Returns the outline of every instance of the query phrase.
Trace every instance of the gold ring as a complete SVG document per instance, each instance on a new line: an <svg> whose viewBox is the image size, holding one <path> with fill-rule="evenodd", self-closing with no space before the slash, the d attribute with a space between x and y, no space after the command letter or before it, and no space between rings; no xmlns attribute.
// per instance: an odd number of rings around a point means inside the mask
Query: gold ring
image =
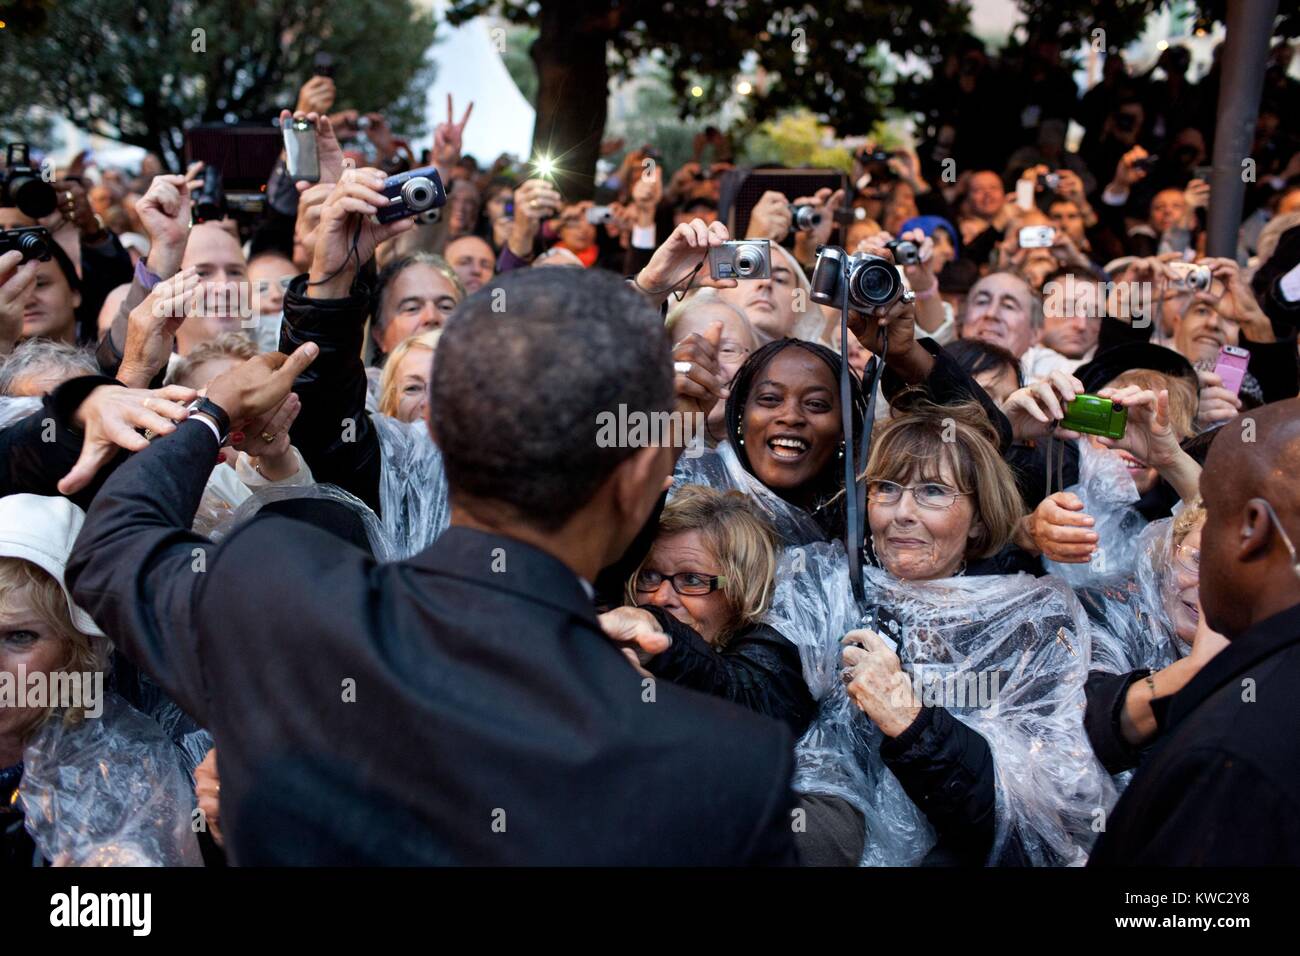
<svg viewBox="0 0 1300 956"><path fill-rule="evenodd" d="M74 198L73 193L69 190L65 190L64 198L70 203L74 203Z"/></svg>
<svg viewBox="0 0 1300 956"><path fill-rule="evenodd" d="M269 444L273 442L277 436L273 434L263 431L260 436L262 441Z"/></svg>

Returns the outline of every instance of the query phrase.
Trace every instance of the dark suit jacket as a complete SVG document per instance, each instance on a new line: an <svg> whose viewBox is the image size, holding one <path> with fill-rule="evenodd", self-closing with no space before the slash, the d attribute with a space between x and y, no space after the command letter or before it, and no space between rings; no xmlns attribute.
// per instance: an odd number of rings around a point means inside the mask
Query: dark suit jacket
<svg viewBox="0 0 1300 956"><path fill-rule="evenodd" d="M732 864L792 862L792 739L783 725L728 703L660 681L648 688L602 632L579 579L554 556L515 540L453 526L431 547L406 561L385 565L311 524L277 515L259 517L215 545L188 530L217 447L210 429L192 420L125 463L97 495L71 559L67 578L78 601L141 667L216 737L222 785L222 819L232 860L240 864Z"/></svg>
<svg viewBox="0 0 1300 956"><path fill-rule="evenodd" d="M1300 659L1300 604L1253 626L1210 661L1179 693L1168 699L1166 714L1157 713L1163 741L1139 770L1114 809L1089 861L1094 865L1241 866L1300 863Z"/></svg>

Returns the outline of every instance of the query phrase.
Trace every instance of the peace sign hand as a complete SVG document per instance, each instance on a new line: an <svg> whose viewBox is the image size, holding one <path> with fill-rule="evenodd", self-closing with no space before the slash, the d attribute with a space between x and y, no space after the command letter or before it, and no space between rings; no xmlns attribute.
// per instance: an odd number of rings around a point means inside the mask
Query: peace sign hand
<svg viewBox="0 0 1300 956"><path fill-rule="evenodd" d="M454 122L452 94L448 93L447 98L447 121L435 127L433 153L435 164L441 167L449 167L456 164L461 156L463 133L472 112L474 103L470 101L459 123Z"/></svg>

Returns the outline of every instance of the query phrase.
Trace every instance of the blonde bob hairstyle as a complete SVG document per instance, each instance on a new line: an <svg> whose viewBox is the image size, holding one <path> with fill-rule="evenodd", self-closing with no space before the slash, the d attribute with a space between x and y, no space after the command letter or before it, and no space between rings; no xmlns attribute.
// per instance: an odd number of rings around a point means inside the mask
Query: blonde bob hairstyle
<svg viewBox="0 0 1300 956"><path fill-rule="evenodd" d="M432 360L432 355L442 334L442 329L438 328L412 336L399 343L385 359L378 385L378 407L381 414L391 417L397 417L400 401L398 375L398 368L412 349L427 349L430 353L430 365Z"/></svg>
<svg viewBox="0 0 1300 956"><path fill-rule="evenodd" d="M657 538L697 531L717 561L722 579L721 588L732 614L718 637L717 646L724 646L735 635L756 622L769 607L774 590L776 567L776 536L769 523L753 510L746 495L736 490L722 491L699 485L682 485L664 508L657 529ZM637 605L636 579L646 564L644 559L626 583L625 600L628 605Z"/></svg>
<svg viewBox="0 0 1300 956"><path fill-rule="evenodd" d="M30 562L15 557L0 557L0 614L9 617L19 614L33 614L50 628L64 645L63 659L53 672L83 673L107 671L111 644L107 639L82 633L76 629L69 614L67 597L62 584L41 568ZM65 708L64 723L70 726L84 719L84 706ZM25 737L36 731L51 715L53 708L47 708L24 732Z"/></svg>
<svg viewBox="0 0 1300 956"><path fill-rule="evenodd" d="M973 535L967 541L966 559L992 557L1011 541L1017 524L1025 509L1011 470L999 451L998 436L981 405L973 401L940 406L923 399L905 402L905 409L877 427L865 475L871 480L886 480L904 484L927 481L944 481L941 466L947 464L957 491L971 495L974 506Z"/></svg>

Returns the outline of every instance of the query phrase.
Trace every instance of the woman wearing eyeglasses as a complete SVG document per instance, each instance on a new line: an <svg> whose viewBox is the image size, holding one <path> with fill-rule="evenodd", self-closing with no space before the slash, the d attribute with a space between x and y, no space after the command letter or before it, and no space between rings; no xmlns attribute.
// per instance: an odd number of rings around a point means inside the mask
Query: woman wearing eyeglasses
<svg viewBox="0 0 1300 956"><path fill-rule="evenodd" d="M665 505L651 549L626 585L626 606L608 613L630 619L639 615L669 636L672 644L660 654L641 656L641 664L654 676L734 701L760 713L785 721L796 735L804 732L816 708L803 679L798 649L760 618L770 606L776 566L775 539L770 526L752 510L747 498L738 492L724 492L700 486L685 486Z"/></svg>
<svg viewBox="0 0 1300 956"><path fill-rule="evenodd" d="M626 584L626 605L600 616L607 632L648 627L668 635L669 647L654 655L628 649L648 675L722 698L786 723L797 738L809 728L817 706L805 682L799 649L763 618L770 606L777 564L774 532L742 493L684 485L662 511L652 548ZM812 782L798 787L796 843L802 865L854 865L859 861L865 837L863 814L839 791Z"/></svg>
<svg viewBox="0 0 1300 956"><path fill-rule="evenodd" d="M1024 507L987 415L973 403L939 406L919 403L879 425L867 467L869 545L875 564L864 569L865 608L853 604L842 553L832 546L811 546L803 556L803 572L782 563L770 623L800 647L828 627L843 637L843 651L827 649L821 662L806 650L805 673L822 711L799 747L796 787L811 779L854 800L866 817L868 837L863 863L876 864L1058 865L1083 863L1092 839L1093 810L1111 806L1115 791L1089 748L1081 721L1090 639L1087 618L1068 586L1053 577L969 572L1008 543Z"/></svg>

